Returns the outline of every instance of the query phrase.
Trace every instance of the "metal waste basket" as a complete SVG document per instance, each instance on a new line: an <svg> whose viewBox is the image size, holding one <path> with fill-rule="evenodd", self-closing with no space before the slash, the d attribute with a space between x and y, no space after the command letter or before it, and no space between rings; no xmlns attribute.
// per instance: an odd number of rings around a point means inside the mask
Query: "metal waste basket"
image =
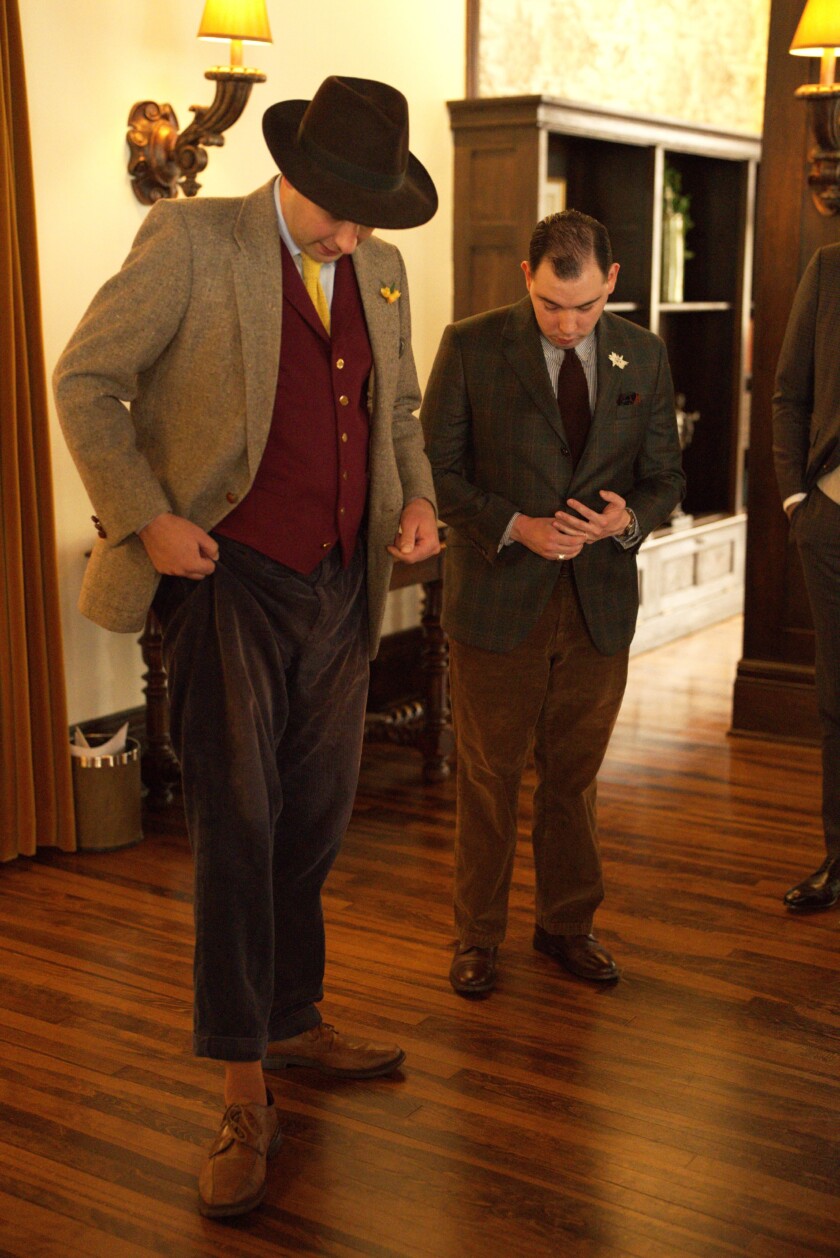
<svg viewBox="0 0 840 1258"><path fill-rule="evenodd" d="M96 755L96 747L108 741L110 734L91 734L86 735L90 748L90 754L71 756L72 774L78 849L83 850L111 850L137 843L142 839L141 814L141 772L139 743L134 739L127 738L124 751L100 756Z"/></svg>

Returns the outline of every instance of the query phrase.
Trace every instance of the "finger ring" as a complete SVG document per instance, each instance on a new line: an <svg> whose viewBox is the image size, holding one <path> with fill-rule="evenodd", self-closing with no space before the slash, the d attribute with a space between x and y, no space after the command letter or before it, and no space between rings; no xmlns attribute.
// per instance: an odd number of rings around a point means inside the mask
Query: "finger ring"
<svg viewBox="0 0 840 1258"><path fill-rule="evenodd" d="M557 558L558 561L561 561L565 560L565 554L561 553L558 553Z"/></svg>

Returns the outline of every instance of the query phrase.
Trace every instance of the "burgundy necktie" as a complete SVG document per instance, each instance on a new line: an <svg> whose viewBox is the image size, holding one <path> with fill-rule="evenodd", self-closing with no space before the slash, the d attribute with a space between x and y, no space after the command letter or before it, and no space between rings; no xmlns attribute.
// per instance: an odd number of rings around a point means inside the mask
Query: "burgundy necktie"
<svg viewBox="0 0 840 1258"><path fill-rule="evenodd" d="M574 466L578 463L581 454L585 445L591 421L588 384L581 361L574 349L570 349L564 352L564 358L558 375L557 394L560 415L568 440Z"/></svg>

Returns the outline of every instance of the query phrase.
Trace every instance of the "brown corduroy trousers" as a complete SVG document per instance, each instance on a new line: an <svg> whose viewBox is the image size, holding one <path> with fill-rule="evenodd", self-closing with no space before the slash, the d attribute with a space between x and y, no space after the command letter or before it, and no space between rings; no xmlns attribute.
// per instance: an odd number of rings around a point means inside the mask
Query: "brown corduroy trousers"
<svg viewBox="0 0 840 1258"><path fill-rule="evenodd" d="M536 923L555 935L588 933L604 892L596 823L596 780L621 703L626 683L629 649L605 657L592 644L579 603L570 564L564 564L549 603L527 638L509 653L497 653L450 640L451 700L458 755L454 906L456 932L462 946L490 947L504 940L517 835L517 817L521 778L532 743L538 784L534 795L532 839L536 881Z"/></svg>

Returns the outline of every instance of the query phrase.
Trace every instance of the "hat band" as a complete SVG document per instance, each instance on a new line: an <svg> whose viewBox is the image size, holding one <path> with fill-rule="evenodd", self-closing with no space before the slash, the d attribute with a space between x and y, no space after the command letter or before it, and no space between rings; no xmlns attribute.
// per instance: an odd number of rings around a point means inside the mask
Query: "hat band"
<svg viewBox="0 0 840 1258"><path fill-rule="evenodd" d="M347 162L336 155L325 150L305 133L298 133L298 147L324 170L366 190L381 192L392 192L400 188L404 181L404 172L394 175L370 171Z"/></svg>

